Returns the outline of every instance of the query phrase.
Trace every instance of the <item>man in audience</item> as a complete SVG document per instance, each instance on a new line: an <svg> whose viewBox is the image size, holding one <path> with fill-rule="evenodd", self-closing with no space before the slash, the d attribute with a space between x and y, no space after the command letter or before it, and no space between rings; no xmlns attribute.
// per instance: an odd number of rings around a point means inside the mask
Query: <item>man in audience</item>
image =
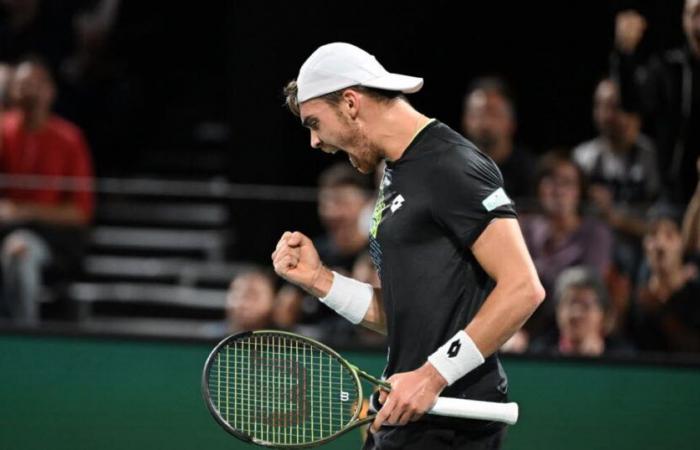
<svg viewBox="0 0 700 450"><path fill-rule="evenodd" d="M517 127L515 108L513 101L504 82L497 78L488 77L479 79L472 84L465 98L462 119L462 129L465 135L476 144L478 148L488 154L498 166L503 175L506 191L511 198L522 198L532 194L533 175L535 166L535 160L531 153L515 143L514 138Z"/></svg>
<svg viewBox="0 0 700 450"><path fill-rule="evenodd" d="M624 111L620 106L619 90L616 83L610 79L603 79L596 88L594 98L593 118L599 134L596 138L581 144L574 149L573 158L586 174L590 183L588 194L601 215L612 228L626 234L641 237L644 233L643 211L655 200L661 188L657 165L657 155L653 144L649 138L640 133L640 119L638 115Z"/></svg>
<svg viewBox="0 0 700 450"><path fill-rule="evenodd" d="M611 324L611 306L605 286L601 278L595 271L583 266L576 266L564 270L556 281L555 293L557 330L534 340L529 347L529 352L571 356L597 357L604 355L631 353L631 346L608 336Z"/></svg>
<svg viewBox="0 0 700 450"><path fill-rule="evenodd" d="M694 164L700 152L700 0L685 0L682 20L686 39L684 46L654 57L646 64L641 61L638 48L647 26L646 20L635 11L625 11L616 16L615 47L612 57L612 74L620 85L622 105L625 110L639 112L644 117L645 125L657 143L662 178L668 191L666 195L671 202L684 205L691 196L697 180Z"/></svg>
<svg viewBox="0 0 700 450"><path fill-rule="evenodd" d="M34 185L31 189L8 185L0 193L0 227L2 274L2 299L0 305L4 306L4 314L19 322L33 324L39 320L39 304L44 269L51 268L53 274L66 275L79 267L87 230L93 215L92 171L90 154L81 131L72 124L53 114L51 108L56 94L54 82L47 67L38 60L25 60L17 66L10 90L10 97L15 108L2 116L2 150L0 154L0 174L7 176L32 177Z"/></svg>

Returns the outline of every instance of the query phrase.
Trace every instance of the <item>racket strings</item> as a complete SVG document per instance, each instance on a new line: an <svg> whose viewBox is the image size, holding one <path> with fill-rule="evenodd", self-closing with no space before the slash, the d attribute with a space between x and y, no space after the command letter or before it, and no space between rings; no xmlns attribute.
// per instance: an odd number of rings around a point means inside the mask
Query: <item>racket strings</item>
<svg viewBox="0 0 700 450"><path fill-rule="evenodd" d="M266 334L256 334L231 342L222 348L209 369L209 386L212 402L222 418L234 428L257 440L277 445L288 445L301 444L323 440L343 430L353 420L359 394L354 375L334 356L304 340L270 333Z"/></svg>

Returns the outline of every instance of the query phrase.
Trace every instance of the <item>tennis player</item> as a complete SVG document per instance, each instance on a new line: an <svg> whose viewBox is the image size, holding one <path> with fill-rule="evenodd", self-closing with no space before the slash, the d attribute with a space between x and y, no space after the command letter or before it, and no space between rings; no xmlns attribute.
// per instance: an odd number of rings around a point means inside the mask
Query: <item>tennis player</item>
<svg viewBox="0 0 700 450"><path fill-rule="evenodd" d="M287 105L310 131L311 147L330 153L343 150L360 173L370 173L383 160L387 161L370 231L371 254L381 277L381 290L326 269L309 238L300 232L284 232L272 256L275 271L283 278L303 288L350 321L387 334L389 346L385 374L392 386L391 392L379 394L381 406L365 444L365 449L499 449L505 425L493 422L438 418L424 414L436 402L438 395L489 401L507 401L507 381L495 351L522 326L543 299L545 294L523 240L513 204L503 188L503 179L495 163L467 140L442 123L417 112L402 95L418 91L423 86L423 79L388 72L374 57L358 47L345 43L331 43L318 48L303 64L296 80L286 85Z"/></svg>

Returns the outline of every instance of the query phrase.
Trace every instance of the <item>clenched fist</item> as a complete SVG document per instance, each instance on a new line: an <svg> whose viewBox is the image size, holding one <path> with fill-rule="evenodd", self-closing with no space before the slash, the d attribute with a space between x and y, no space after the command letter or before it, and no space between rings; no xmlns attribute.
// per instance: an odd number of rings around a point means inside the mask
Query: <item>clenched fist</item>
<svg viewBox="0 0 700 450"><path fill-rule="evenodd" d="M321 262L318 253L310 239L300 232L285 232L277 244L275 251L271 255L275 272L284 279L298 286L316 297L325 297L329 291L333 280L333 275Z"/></svg>
<svg viewBox="0 0 700 450"><path fill-rule="evenodd" d="M633 10L628 10L617 14L616 18L615 37L615 41L616 45L621 52L629 54L634 53L638 46L643 36L647 26L646 19L637 12Z"/></svg>

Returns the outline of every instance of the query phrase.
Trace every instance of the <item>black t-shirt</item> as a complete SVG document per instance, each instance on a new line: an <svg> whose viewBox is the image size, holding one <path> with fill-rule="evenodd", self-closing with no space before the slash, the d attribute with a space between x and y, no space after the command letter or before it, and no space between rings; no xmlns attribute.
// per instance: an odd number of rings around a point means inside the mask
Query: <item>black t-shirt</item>
<svg viewBox="0 0 700 450"><path fill-rule="evenodd" d="M424 128L415 138L398 161L387 163L370 230L370 252L381 277L382 293L388 328L388 360L384 375L388 377L395 373L414 370L420 367L435 350L471 321L494 286L494 282L484 271L470 251L471 246L494 217L517 217L513 205L503 189L503 179L495 163L470 142L440 122L434 121ZM490 355L482 365L445 390L442 396L494 401L506 401L507 380L496 355Z"/></svg>

